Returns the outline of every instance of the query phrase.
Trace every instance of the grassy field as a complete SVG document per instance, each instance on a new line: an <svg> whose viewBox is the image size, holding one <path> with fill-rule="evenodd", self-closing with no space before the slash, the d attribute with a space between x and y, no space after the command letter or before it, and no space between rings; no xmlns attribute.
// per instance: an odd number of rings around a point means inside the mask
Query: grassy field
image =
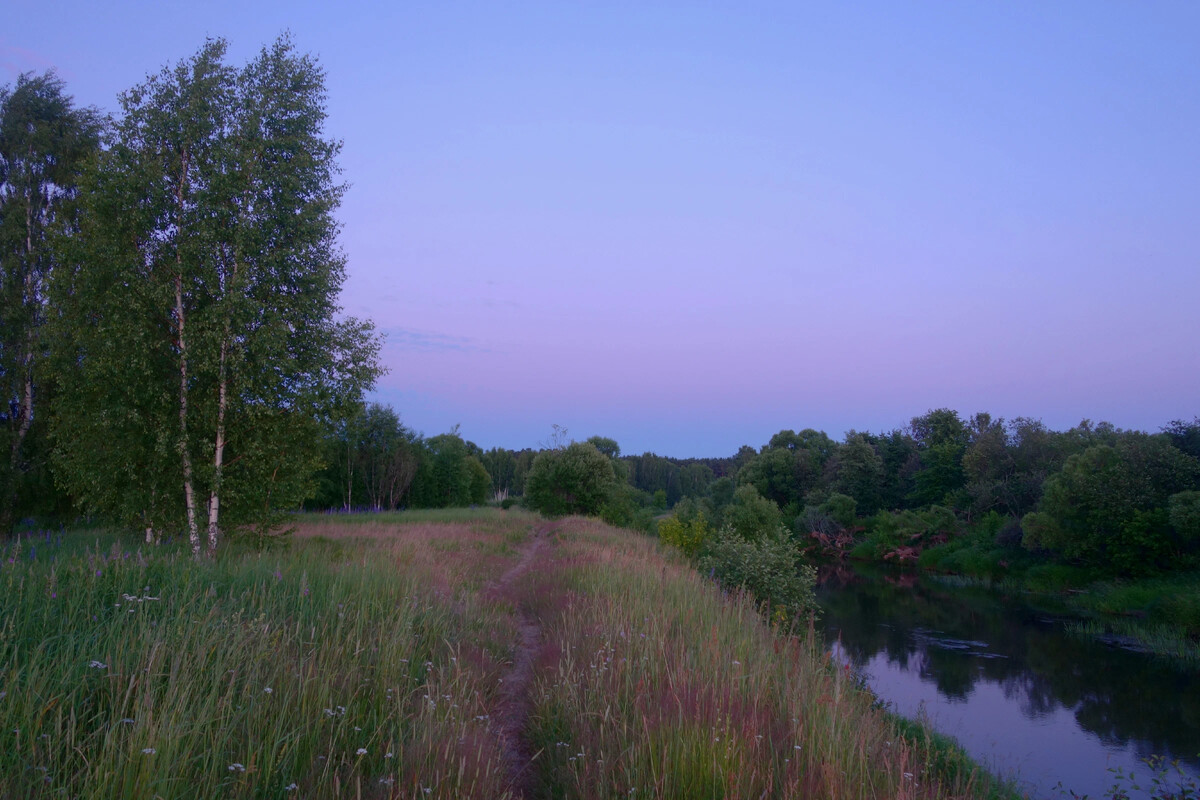
<svg viewBox="0 0 1200 800"><path fill-rule="evenodd" d="M214 562L196 563L174 544L151 548L110 534L39 534L7 547L0 577L0 796L95 798L561 798L930 798L1008 796L946 741L889 718L806 635L790 636L766 626L750 602L725 595L648 538L582 518L551 522L519 512L484 511L301 518L290 548L262 554L229 548Z"/></svg>

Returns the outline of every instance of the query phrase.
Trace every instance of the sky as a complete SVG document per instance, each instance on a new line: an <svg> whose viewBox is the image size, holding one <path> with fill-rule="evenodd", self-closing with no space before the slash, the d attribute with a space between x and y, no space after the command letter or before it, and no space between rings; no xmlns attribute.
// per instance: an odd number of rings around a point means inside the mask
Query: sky
<svg viewBox="0 0 1200 800"><path fill-rule="evenodd" d="M7 8L0 34L0 83L54 67L78 103L117 112L117 95L196 51L208 36L228 39L230 64L241 65L286 30L324 66L329 96L327 134L344 142L340 163L349 188L339 213L348 274L341 300L346 314L371 319L388 338L381 355L388 370L371 397L394 407L408 426L431 436L452 429L483 447L538 447L559 424L573 437L610 436L627 452L689 457L725 456L785 429L888 431L933 408L1039 418L1052 428L1067 429L1085 418L1147 431L1200 414L1200 6L1195 2L899 3L416 2L331 4L302 2L45 2Z"/></svg>

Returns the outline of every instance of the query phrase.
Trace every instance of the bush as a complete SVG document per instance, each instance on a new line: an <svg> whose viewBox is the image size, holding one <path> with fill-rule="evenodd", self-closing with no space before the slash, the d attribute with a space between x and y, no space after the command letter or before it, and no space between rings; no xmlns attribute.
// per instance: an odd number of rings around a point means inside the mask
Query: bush
<svg viewBox="0 0 1200 800"><path fill-rule="evenodd" d="M736 490L733 503L727 510L725 515L726 525L743 538L752 540L773 534L780 525L781 515L779 508L771 501L761 496L752 485L742 485Z"/></svg>
<svg viewBox="0 0 1200 800"><path fill-rule="evenodd" d="M527 506L548 516L562 516L572 514L597 515L616 486L615 474L610 460L591 444L577 442L561 449L543 451L534 460L525 482L525 501Z"/></svg>
<svg viewBox="0 0 1200 800"><path fill-rule="evenodd" d="M703 549L706 543L711 539L713 532L702 512L698 512L690 519L685 519L676 514L658 523L658 537L664 542L677 548L690 558L695 558Z"/></svg>
<svg viewBox="0 0 1200 800"><path fill-rule="evenodd" d="M959 523L952 510L941 506L933 506L921 511L880 512L869 520L869 532L865 540L851 552L852 557L867 559L884 559L890 557L897 557L903 560L913 557L927 546L942 543L956 535L959 529Z"/></svg>
<svg viewBox="0 0 1200 800"><path fill-rule="evenodd" d="M724 589L748 591L774 619L796 621L818 613L814 592L816 570L803 562L794 545L788 541L786 531L777 528L775 533L750 541L726 526L712 536L699 563L700 571L716 580Z"/></svg>

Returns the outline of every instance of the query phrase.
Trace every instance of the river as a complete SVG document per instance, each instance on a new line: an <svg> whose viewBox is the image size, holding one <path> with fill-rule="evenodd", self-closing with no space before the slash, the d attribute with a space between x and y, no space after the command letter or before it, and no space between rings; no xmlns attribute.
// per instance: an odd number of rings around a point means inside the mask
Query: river
<svg viewBox="0 0 1200 800"><path fill-rule="evenodd" d="M1200 670L1140 652L1074 636L1063 631L1069 615L1049 601L953 583L933 576L841 564L822 568L818 592L823 614L818 626L835 656L858 670L873 690L893 711L908 717L924 717L936 729L957 739L976 760L999 775L1015 777L1022 791L1035 798L1106 797L1118 770L1135 774L1138 785L1149 787L1151 774L1141 759L1156 755L1179 760L1189 780L1200 781ZM1130 797L1149 796L1130 790Z"/></svg>

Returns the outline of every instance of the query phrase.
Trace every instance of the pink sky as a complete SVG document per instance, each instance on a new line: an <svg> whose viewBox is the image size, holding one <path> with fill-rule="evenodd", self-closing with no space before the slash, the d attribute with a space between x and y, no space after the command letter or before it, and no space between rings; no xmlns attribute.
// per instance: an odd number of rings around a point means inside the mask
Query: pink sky
<svg viewBox="0 0 1200 800"><path fill-rule="evenodd" d="M480 446L535 447L557 422L576 436L611 435L626 450L679 456L732 454L740 444L760 445L781 428L888 430L933 407L1039 417L1059 429L1086 417L1144 430L1200 414L1200 163L1194 135L1200 128L1200 8L1192 4L904 5L763 4L568 6L554 3L361 6L335 12L312 3L96 4L51 2L14 7L0 41L1 80L54 64L80 102L116 110L116 94L199 47L206 35L225 35L237 62L287 28L328 70L330 133L344 140L346 309L388 331L387 375L374 396L393 405L408 424L432 436L454 425Z"/></svg>

